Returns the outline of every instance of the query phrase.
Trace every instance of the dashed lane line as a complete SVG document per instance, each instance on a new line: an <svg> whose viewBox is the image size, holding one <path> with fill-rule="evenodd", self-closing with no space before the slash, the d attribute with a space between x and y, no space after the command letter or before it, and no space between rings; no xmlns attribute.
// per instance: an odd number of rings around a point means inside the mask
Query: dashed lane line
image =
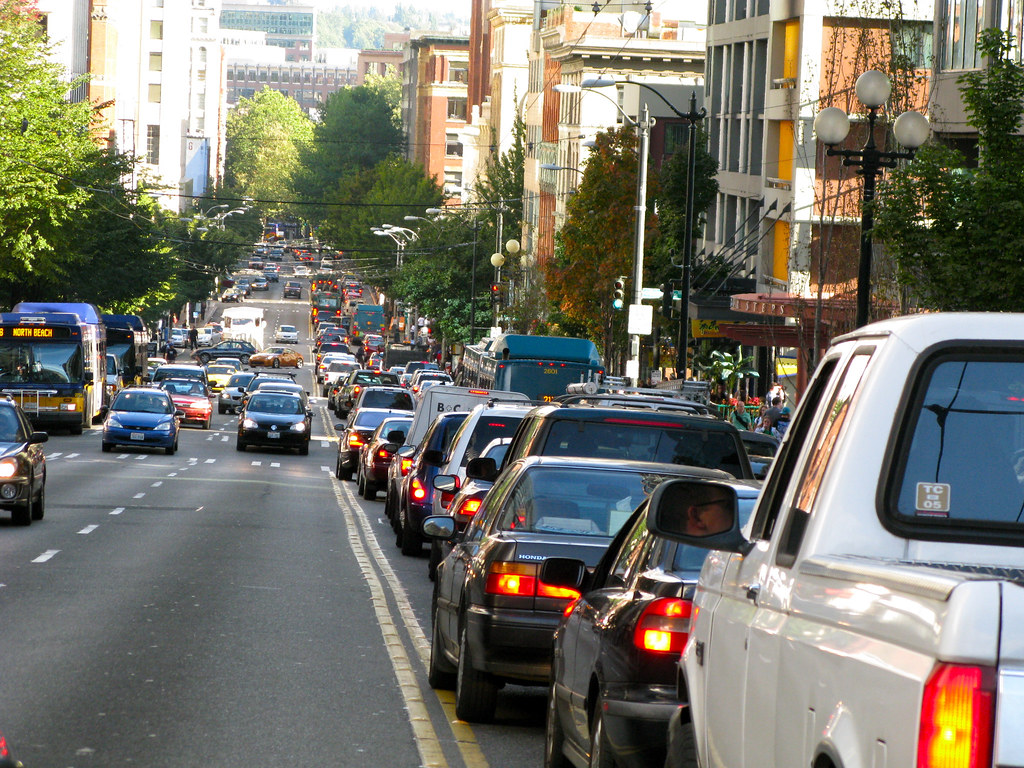
<svg viewBox="0 0 1024 768"><path fill-rule="evenodd" d="M81 535L87 535L95 530L100 526L93 524L91 524L76 532Z"/></svg>
<svg viewBox="0 0 1024 768"><path fill-rule="evenodd" d="M113 515L119 515L123 513L125 508L123 507L117 507L108 514Z"/></svg>
<svg viewBox="0 0 1024 768"><path fill-rule="evenodd" d="M44 563L48 561L61 551L59 550L47 550L31 561L33 563Z"/></svg>

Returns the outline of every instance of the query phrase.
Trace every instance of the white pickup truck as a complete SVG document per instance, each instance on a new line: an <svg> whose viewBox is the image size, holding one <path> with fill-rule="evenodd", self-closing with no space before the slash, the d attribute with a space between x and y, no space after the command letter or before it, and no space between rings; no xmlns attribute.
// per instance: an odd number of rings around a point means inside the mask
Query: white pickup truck
<svg viewBox="0 0 1024 768"><path fill-rule="evenodd" d="M660 486L651 499L650 528L657 533L711 550L700 576L690 637L680 662L679 694L682 705L670 724L668 765L713 768L975 768L1024 767L1024 314L931 314L876 323L833 341L803 397L748 524L737 528L735 493L713 482L673 481Z"/></svg>

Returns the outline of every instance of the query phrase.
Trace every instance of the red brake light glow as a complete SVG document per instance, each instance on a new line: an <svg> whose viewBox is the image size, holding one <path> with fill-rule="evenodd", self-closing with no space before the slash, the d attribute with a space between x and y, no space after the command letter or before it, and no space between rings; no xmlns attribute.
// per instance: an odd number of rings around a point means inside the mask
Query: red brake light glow
<svg viewBox="0 0 1024 768"><path fill-rule="evenodd" d="M377 457L381 459L387 459L391 457L390 451L389 453L385 448L380 448L377 453Z"/></svg>
<svg viewBox="0 0 1024 768"><path fill-rule="evenodd" d="M467 518L474 516L481 506L482 500L477 498L469 498L464 500L454 514L457 519L460 515Z"/></svg>
<svg viewBox="0 0 1024 768"><path fill-rule="evenodd" d="M474 390L472 389L468 391L470 394L485 395L489 394L491 393L487 390Z"/></svg>
<svg viewBox="0 0 1024 768"><path fill-rule="evenodd" d="M495 562L490 565L486 581L485 593L497 595L531 597L535 596L573 601L581 594L575 590L547 585L537 578L538 567L535 563Z"/></svg>
<svg viewBox="0 0 1024 768"><path fill-rule="evenodd" d="M918 746L917 768L986 768L990 765L994 726L995 671L986 667L940 664L933 672L924 689Z"/></svg>
<svg viewBox="0 0 1024 768"><path fill-rule="evenodd" d="M400 464L400 471L402 476L407 475L413 463L413 459L406 457L402 457Z"/></svg>
<svg viewBox="0 0 1024 768"><path fill-rule="evenodd" d="M413 498L418 501L421 501L425 499L427 495L427 491L426 489L418 477L412 479L410 486L410 493Z"/></svg>
<svg viewBox="0 0 1024 768"><path fill-rule="evenodd" d="M634 645L641 650L679 654L683 650L689 633L692 604L690 601L677 598L660 598L653 601L645 608L638 621L634 633Z"/></svg>
<svg viewBox="0 0 1024 768"><path fill-rule="evenodd" d="M348 444L353 447L357 447L363 445L364 443L362 436L357 433L350 433L348 440Z"/></svg>

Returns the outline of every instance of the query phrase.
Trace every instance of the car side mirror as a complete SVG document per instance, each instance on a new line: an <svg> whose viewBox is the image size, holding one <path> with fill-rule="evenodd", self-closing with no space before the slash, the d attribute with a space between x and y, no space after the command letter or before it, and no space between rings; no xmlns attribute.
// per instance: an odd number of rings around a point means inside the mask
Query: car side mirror
<svg viewBox="0 0 1024 768"><path fill-rule="evenodd" d="M466 477L469 479L476 479L488 482L492 482L496 479L498 474L496 463L493 458L487 457L478 457L469 461L466 467Z"/></svg>
<svg viewBox="0 0 1024 768"><path fill-rule="evenodd" d="M582 592L587 576L587 570L586 565L582 560L571 558L552 557L543 561L540 572L540 579L548 585L571 589Z"/></svg>
<svg viewBox="0 0 1024 768"><path fill-rule="evenodd" d="M457 475L436 475L433 480L433 489L445 492L453 492L458 490L459 482Z"/></svg>
<svg viewBox="0 0 1024 768"><path fill-rule="evenodd" d="M43 431L33 431L30 435L28 440L29 444L36 444L43 443L48 441L48 433Z"/></svg>
<svg viewBox="0 0 1024 768"><path fill-rule="evenodd" d="M451 540L456 534L457 529L454 518L446 515L439 515L435 516L429 516L425 518L421 527L422 534L427 538L434 540Z"/></svg>
<svg viewBox="0 0 1024 768"><path fill-rule="evenodd" d="M661 483L650 497L647 519L648 529L656 535L703 549L728 551L746 555L754 545L745 539L739 528L738 496L731 486L713 481L670 480Z"/></svg>
<svg viewBox="0 0 1024 768"><path fill-rule="evenodd" d="M178 417L182 417L185 416L185 411L181 409L176 409L174 413L174 415Z"/></svg>
<svg viewBox="0 0 1024 768"><path fill-rule="evenodd" d="M416 447L412 445L404 445L397 449L396 455L406 457L410 456L415 453Z"/></svg>

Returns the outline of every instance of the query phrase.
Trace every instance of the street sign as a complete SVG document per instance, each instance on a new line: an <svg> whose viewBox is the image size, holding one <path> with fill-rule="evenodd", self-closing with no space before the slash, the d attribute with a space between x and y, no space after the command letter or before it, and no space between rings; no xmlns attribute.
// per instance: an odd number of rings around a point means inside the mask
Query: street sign
<svg viewBox="0 0 1024 768"><path fill-rule="evenodd" d="M642 290L642 294L641 298L644 300L660 300L663 296L663 292L657 288L650 288L644 287Z"/></svg>
<svg viewBox="0 0 1024 768"><path fill-rule="evenodd" d="M652 333L653 321L653 307L649 305L630 304L627 325L627 333L631 335L648 335Z"/></svg>

